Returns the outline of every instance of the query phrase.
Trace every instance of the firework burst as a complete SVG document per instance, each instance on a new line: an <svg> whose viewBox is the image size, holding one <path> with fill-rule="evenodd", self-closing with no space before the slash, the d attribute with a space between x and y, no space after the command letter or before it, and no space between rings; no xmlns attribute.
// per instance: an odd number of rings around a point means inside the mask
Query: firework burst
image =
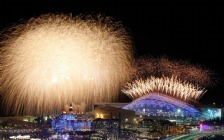
<svg viewBox="0 0 224 140"><path fill-rule="evenodd" d="M205 87L208 87L214 85L214 81L213 76L214 75L210 70L203 67L199 65L193 65L188 62L184 61L182 61L172 60L166 57L156 58L150 57L152 58L147 57L149 58L140 58L136 60L134 69L133 70L133 76L131 80L136 80L140 78L144 79L149 77L150 76L163 77L163 76L171 78L172 77L176 77L182 81L186 81L193 84L198 85Z"/></svg>
<svg viewBox="0 0 224 140"><path fill-rule="evenodd" d="M192 99L197 100L207 91L203 87L209 86L214 84L210 70L206 69L199 65L191 65L187 62L181 61L174 61L164 57L160 58L140 58L136 60L135 65L132 71L133 75L131 79L122 90L122 91L132 99L138 98L146 94L154 92L166 94L185 100Z"/></svg>
<svg viewBox="0 0 224 140"><path fill-rule="evenodd" d="M147 94L154 93L160 93L175 97L185 100L191 99L198 100L206 91L206 90L192 84L185 82L179 80L178 78L174 77L169 78L167 77L157 78L153 76L149 77L144 80L143 79L135 80L134 82L130 83L128 83L124 89L122 91L128 96L132 99L136 99L143 96Z"/></svg>
<svg viewBox="0 0 224 140"><path fill-rule="evenodd" d="M73 17L65 15L55 15L47 14L30 20L23 24L10 28L10 31L2 35L1 48L1 93L3 97L3 105L10 109L6 111L13 110L14 113L32 114L37 113L53 113L61 111L64 105L73 102L77 104L81 101L87 104L96 101L110 101L116 99L120 86L129 76L128 70L130 69L132 61L132 44L130 37L120 23L114 22L111 18L99 16L94 17L90 16L79 16Z"/></svg>

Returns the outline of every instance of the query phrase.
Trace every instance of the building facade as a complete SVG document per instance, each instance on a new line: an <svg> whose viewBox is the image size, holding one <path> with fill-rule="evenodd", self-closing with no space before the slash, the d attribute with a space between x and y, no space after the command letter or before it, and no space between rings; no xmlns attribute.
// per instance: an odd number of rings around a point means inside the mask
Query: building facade
<svg viewBox="0 0 224 140"><path fill-rule="evenodd" d="M64 111L59 115L52 119L52 127L55 131L62 132L78 130L90 129L91 123L91 121L83 119L81 119L78 115L73 112L73 109L71 104L68 112Z"/></svg>

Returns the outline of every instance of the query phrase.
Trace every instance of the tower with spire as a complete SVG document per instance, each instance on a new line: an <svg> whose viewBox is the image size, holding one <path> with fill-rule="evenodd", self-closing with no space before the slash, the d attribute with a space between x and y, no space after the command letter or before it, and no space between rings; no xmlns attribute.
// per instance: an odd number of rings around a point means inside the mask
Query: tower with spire
<svg viewBox="0 0 224 140"><path fill-rule="evenodd" d="M74 114L73 107L72 108L72 104L71 102L68 113L70 114Z"/></svg>

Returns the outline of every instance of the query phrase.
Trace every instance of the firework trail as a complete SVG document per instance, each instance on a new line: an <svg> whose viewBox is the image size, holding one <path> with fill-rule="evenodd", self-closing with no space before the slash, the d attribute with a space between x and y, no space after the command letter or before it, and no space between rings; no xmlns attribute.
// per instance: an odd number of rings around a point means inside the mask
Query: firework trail
<svg viewBox="0 0 224 140"><path fill-rule="evenodd" d="M10 30L2 35L1 48L1 62L0 66L1 70L1 93L3 97L3 104L7 112L19 113L24 114L47 113L47 114L60 112L63 108L65 104L83 102L88 105L95 101L110 101L116 99L121 85L129 76L128 70L130 69L132 62L132 44L130 37L120 23L114 22L111 18L99 16L79 16L73 17L65 15L57 15L47 14L39 17L30 19L26 23L10 28Z"/></svg>
<svg viewBox="0 0 224 140"><path fill-rule="evenodd" d="M144 80L143 79L135 80L134 82L130 83L128 83L124 89L122 89L123 92L132 99L136 99L150 93L155 93L155 92L164 94L178 98L184 100L192 99L197 100L206 92L206 90L192 84L185 82L180 81L180 80L175 77L168 78L168 77L157 78L153 76L150 77Z"/></svg>

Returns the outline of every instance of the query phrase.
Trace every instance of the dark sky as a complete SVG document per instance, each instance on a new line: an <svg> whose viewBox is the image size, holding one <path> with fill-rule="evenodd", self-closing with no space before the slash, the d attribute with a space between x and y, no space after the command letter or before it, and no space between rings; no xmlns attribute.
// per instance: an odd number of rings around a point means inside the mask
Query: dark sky
<svg viewBox="0 0 224 140"><path fill-rule="evenodd" d="M116 2L108 4L102 5L90 3L84 4L79 4L72 2L62 3L64 2L48 1L50 2L38 3L29 3L22 5L23 4L18 5L14 3L0 4L0 29L2 29L13 24L22 19L25 20L37 15L48 13L71 13L75 15L82 13L87 14L96 14L100 13L112 17L117 21L121 21L125 27L132 35L135 46L135 52L136 56L140 56L149 54L155 56L161 56L165 55L173 59L180 59L189 61L194 64L200 64L210 69L216 73L217 85L209 88L207 93L202 98L199 102L206 103L211 103L215 102L218 104L224 103L224 94L223 90L224 84L224 69L223 67L224 53L223 49L224 45L224 7L212 6L208 4L204 6L183 6L173 3L162 4L164 6L155 6L144 4L141 4L145 6L124 6L121 4Z"/></svg>

